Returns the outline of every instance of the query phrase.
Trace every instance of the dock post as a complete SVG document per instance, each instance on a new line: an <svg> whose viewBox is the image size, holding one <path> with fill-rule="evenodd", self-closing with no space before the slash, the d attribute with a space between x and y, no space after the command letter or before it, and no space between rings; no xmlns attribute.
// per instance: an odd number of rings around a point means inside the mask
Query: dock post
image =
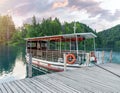
<svg viewBox="0 0 120 93"><path fill-rule="evenodd" d="M98 53L98 57L97 57L99 61L99 51Z"/></svg>
<svg viewBox="0 0 120 93"><path fill-rule="evenodd" d="M28 77L31 78L32 76L32 55L33 54L29 53L29 57L28 68Z"/></svg>
<svg viewBox="0 0 120 93"><path fill-rule="evenodd" d="M64 71L66 71L66 65L67 67L66 60L66 54L65 53L63 54L64 58Z"/></svg>
<svg viewBox="0 0 120 93"><path fill-rule="evenodd" d="M104 63L104 51L102 51L102 63Z"/></svg>
<svg viewBox="0 0 120 93"><path fill-rule="evenodd" d="M88 53L86 53L86 66L89 66L90 60L90 54Z"/></svg>
<svg viewBox="0 0 120 93"><path fill-rule="evenodd" d="M112 49L110 52L110 64L112 61Z"/></svg>

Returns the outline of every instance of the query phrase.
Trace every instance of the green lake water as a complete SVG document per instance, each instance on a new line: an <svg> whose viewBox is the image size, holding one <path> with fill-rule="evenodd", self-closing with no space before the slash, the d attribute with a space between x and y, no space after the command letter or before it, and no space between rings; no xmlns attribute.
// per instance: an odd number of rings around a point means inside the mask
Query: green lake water
<svg viewBox="0 0 120 93"><path fill-rule="evenodd" d="M12 47L1 45L0 46L0 83L3 82L11 81L13 80L26 78L27 76L27 66L25 60L25 46L20 46ZM120 64L120 52L113 52L113 57L112 62ZM33 76L38 75L40 75L45 73L49 73L49 71L46 71L46 72L42 70L40 71L33 69ZM107 52L106 50L105 55L105 62L109 62L109 57L110 51ZM102 53L101 51L97 51L96 54L99 59L101 59L101 53Z"/></svg>
<svg viewBox="0 0 120 93"><path fill-rule="evenodd" d="M25 46L13 46L15 47L11 46L13 47L10 46L0 45L0 83L14 80L18 79L22 79L27 77L27 65L25 59ZM41 72L39 69L39 71L33 68L32 71L33 69L33 76L38 75L44 74L49 72L50 71L45 71L41 70Z"/></svg>

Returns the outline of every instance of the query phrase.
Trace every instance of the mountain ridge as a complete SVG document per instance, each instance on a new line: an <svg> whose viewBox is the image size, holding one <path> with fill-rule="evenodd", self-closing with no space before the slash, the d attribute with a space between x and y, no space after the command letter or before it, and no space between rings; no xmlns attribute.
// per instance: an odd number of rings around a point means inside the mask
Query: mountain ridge
<svg viewBox="0 0 120 93"><path fill-rule="evenodd" d="M99 42L98 46L102 48L110 48L114 50L116 50L120 49L119 47L120 45L120 24L119 24L115 26L110 28L97 33L98 37L98 40L101 40L97 42ZM102 46L101 47L101 45L102 45Z"/></svg>

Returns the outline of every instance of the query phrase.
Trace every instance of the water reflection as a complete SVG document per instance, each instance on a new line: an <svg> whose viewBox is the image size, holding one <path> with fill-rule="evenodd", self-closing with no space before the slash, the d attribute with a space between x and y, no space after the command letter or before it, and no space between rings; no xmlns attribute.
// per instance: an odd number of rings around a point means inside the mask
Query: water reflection
<svg viewBox="0 0 120 93"><path fill-rule="evenodd" d="M17 78L15 79L21 78L25 78L26 76L26 71L25 56L25 47L21 46L23 47L20 47L16 46L18 47L13 47L2 45L0 45L0 76L1 78L4 77L8 76L13 77Z"/></svg>
<svg viewBox="0 0 120 93"><path fill-rule="evenodd" d="M13 46L15 47L11 46L13 47L10 46L0 45L0 83L5 82L6 82L18 79L22 79L28 77L28 75L26 74L28 74L27 70L28 70L25 60L25 46ZM32 67L33 75L33 76L40 75L47 73L49 73L49 71L40 70L40 69L38 70L37 68L37 70L33 68Z"/></svg>

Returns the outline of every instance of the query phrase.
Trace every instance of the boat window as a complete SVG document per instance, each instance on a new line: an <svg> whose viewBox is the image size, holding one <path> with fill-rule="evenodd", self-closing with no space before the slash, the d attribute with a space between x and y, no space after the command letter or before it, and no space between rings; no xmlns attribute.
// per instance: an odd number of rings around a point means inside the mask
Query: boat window
<svg viewBox="0 0 120 93"><path fill-rule="evenodd" d="M41 47L47 47L47 44L45 43L41 43Z"/></svg>
<svg viewBox="0 0 120 93"><path fill-rule="evenodd" d="M36 48L37 47L36 44L37 46L36 42L28 42L27 45L28 48Z"/></svg>
<svg viewBox="0 0 120 93"><path fill-rule="evenodd" d="M39 42L40 46L40 49L47 49L47 42L45 41L41 41Z"/></svg>

